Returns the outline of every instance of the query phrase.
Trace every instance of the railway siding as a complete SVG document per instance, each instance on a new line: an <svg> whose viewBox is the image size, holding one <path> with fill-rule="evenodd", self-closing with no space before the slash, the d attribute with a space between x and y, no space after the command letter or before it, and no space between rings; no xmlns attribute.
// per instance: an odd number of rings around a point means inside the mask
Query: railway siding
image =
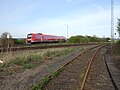
<svg viewBox="0 0 120 90"><path fill-rule="evenodd" d="M106 65L104 61L104 55L106 51L106 48L103 48L99 53L98 51L97 57L96 55L94 62L93 60L92 65L89 73L88 78L85 84L84 89L87 90L115 90L115 88L112 82L111 83L111 79L107 70Z"/></svg>
<svg viewBox="0 0 120 90"><path fill-rule="evenodd" d="M17 90L26 90L31 89L33 85L38 83L45 77L50 74L55 70L61 67L61 65L62 65L70 61L74 58L78 56L79 54L85 52L83 51L77 51L67 56L60 59L57 59L55 60L51 63L50 64L48 60L48 63L41 65L39 66L41 67L38 67L32 70L26 70L26 72L18 74L14 76L14 75L11 77L1 78L0 85L2 90L14 90L12 89ZM95 46L88 46L90 47L86 48L87 49Z"/></svg>
<svg viewBox="0 0 120 90"><path fill-rule="evenodd" d="M90 69L90 71L86 81L85 85L83 89L80 89L82 84L82 80L84 75L85 70L86 72L87 64L89 63L90 59L93 55L94 54L93 51L95 50L91 50L88 54L88 52L84 54L80 57L77 57L74 61L70 63L65 67L64 71L63 71L55 78L49 82L47 86L42 89L45 90L120 90L113 84L113 80L112 82L111 77L106 66L106 64L104 60L105 60L105 56L104 56L106 52L106 50L108 49L104 48L98 52L93 61L91 65L92 65ZM119 79L118 77L117 79ZM119 83L118 84L119 86Z"/></svg>
<svg viewBox="0 0 120 90"><path fill-rule="evenodd" d="M56 88L60 90L79 90L83 81L84 73L86 69L90 59L94 54L95 51L96 53L97 48L95 49L92 48L96 46L95 45L93 46L85 47L83 51L80 51L78 50L66 56L59 58L54 59L52 62L50 62L44 63L36 68L32 69L29 69L22 73L20 73L16 75L8 76L4 78L5 77L0 77L0 90L29 90L33 89L34 86L39 84L45 77L49 76L55 72L59 69L62 68L63 65L67 64L66 67L64 67L64 70L56 77L51 81L50 82L47 86L42 89L45 90L55 90ZM87 81L85 84L84 89L87 90L119 90L120 88L120 70L119 70L115 67L114 63L111 62L111 59L108 47L106 47L100 50L95 58L95 59L89 73ZM111 81L111 77L110 77L106 67L105 63L107 63L109 69L115 84L116 84L116 87L114 87L114 85ZM90 51L85 53L86 50L90 50ZM73 60L74 58L74 62L70 62ZM57 73L53 74L56 75L56 74ZM107 50L108 48L108 52ZM68 64L66 63L70 63ZM62 73L62 77L61 75ZM105 60L107 61L104 61Z"/></svg>
<svg viewBox="0 0 120 90"><path fill-rule="evenodd" d="M51 81L50 82L43 90L79 90L80 86L82 83L82 79L84 75L84 73L87 67L88 62L89 64L89 58L87 58L90 57L94 54L95 50L91 50L93 51L87 52L81 56L77 57L74 61L67 65L63 71L55 78ZM87 57L85 56L89 56Z"/></svg>

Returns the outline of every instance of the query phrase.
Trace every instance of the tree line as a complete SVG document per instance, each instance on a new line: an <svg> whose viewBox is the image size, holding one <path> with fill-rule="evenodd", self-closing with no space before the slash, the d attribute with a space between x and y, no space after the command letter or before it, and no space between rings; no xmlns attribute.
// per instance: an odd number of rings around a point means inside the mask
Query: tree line
<svg viewBox="0 0 120 90"><path fill-rule="evenodd" d="M100 38L94 35L95 36L86 36L79 35L75 36L71 36L67 41L67 43L83 43L96 42L107 42L111 39L109 37L107 38ZM2 47L7 46L8 46L8 43L10 47L11 46L17 44L25 44L25 39L18 39L12 38L12 35L10 33L6 32L5 32L1 35L0 42L0 46L4 46ZM8 37L9 34L9 39Z"/></svg>
<svg viewBox="0 0 120 90"><path fill-rule="evenodd" d="M0 46L5 47L3 46L8 46L9 45L10 46L18 44L25 44L25 39L20 39L12 38L12 35L10 33L6 32L2 33L2 35L0 37ZM9 35L9 36L8 37L8 35Z"/></svg>
<svg viewBox="0 0 120 90"><path fill-rule="evenodd" d="M89 36L85 35L87 36L78 35L76 36L71 36L68 40L69 43L83 43L96 42L109 42L110 40L110 38L109 37L105 38L104 36L104 38L100 38L94 35L95 36Z"/></svg>
<svg viewBox="0 0 120 90"><path fill-rule="evenodd" d="M89 36L85 35L87 36L77 35L76 36L72 36L66 41L69 43L83 43L96 42L109 42L110 40L110 38L109 37L105 38L104 36L104 38L100 38L94 35L95 36ZM2 33L2 34L0 38L0 46L7 46L9 42L9 46L10 44L11 46L15 44L25 44L25 39L16 39L12 38L12 35L10 33L6 32ZM120 19L118 19L117 28L117 30L120 38ZM9 35L9 38L7 38L7 35Z"/></svg>

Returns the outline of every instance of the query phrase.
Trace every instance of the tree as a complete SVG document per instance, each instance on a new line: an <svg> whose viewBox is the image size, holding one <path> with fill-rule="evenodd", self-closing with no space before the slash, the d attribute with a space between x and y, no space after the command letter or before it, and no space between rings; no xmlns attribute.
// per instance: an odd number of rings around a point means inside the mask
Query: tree
<svg viewBox="0 0 120 90"><path fill-rule="evenodd" d="M26 42L26 39L22 38L24 39L12 39L14 40L14 44L26 44L25 40Z"/></svg>
<svg viewBox="0 0 120 90"><path fill-rule="evenodd" d="M88 38L89 42L100 42L102 40L100 38L94 35L92 36L85 36Z"/></svg>
<svg viewBox="0 0 120 90"><path fill-rule="evenodd" d="M118 19L117 28L118 34L119 32L119 38L120 36L120 19Z"/></svg>
<svg viewBox="0 0 120 90"><path fill-rule="evenodd" d="M12 35L10 33L6 32L2 33L1 37L0 42L2 46L7 46L9 42L9 45L12 45L13 44ZM9 35L9 40L7 37L8 33Z"/></svg>
<svg viewBox="0 0 120 90"><path fill-rule="evenodd" d="M79 35L75 36L71 36L68 41L70 43L84 43L88 42L88 39L86 37Z"/></svg>

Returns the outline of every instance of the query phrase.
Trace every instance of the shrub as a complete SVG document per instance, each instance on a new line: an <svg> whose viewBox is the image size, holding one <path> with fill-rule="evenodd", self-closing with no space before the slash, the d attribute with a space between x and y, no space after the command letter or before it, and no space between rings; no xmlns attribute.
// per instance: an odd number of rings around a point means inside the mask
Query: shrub
<svg viewBox="0 0 120 90"><path fill-rule="evenodd" d="M118 42L114 44L112 50L113 54L118 55L120 55L120 40L118 41L116 41Z"/></svg>
<svg viewBox="0 0 120 90"><path fill-rule="evenodd" d="M25 44L25 42L26 44L25 39L13 39L15 44Z"/></svg>
<svg viewBox="0 0 120 90"><path fill-rule="evenodd" d="M71 43L84 43L88 42L88 39L86 37L78 35L79 36L73 36L68 39L68 42Z"/></svg>

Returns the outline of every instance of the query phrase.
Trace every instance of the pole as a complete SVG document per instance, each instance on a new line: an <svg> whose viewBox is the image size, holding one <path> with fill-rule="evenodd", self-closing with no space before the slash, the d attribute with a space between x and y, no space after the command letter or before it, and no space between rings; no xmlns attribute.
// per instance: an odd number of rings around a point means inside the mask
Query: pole
<svg viewBox="0 0 120 90"><path fill-rule="evenodd" d="M113 43L114 39L114 4L113 0L111 0L111 40Z"/></svg>
<svg viewBox="0 0 120 90"><path fill-rule="evenodd" d="M7 53L9 50L9 42L10 34L8 32L7 36L8 40L8 48Z"/></svg>
<svg viewBox="0 0 120 90"><path fill-rule="evenodd" d="M68 38L68 23L67 25L67 40Z"/></svg>

